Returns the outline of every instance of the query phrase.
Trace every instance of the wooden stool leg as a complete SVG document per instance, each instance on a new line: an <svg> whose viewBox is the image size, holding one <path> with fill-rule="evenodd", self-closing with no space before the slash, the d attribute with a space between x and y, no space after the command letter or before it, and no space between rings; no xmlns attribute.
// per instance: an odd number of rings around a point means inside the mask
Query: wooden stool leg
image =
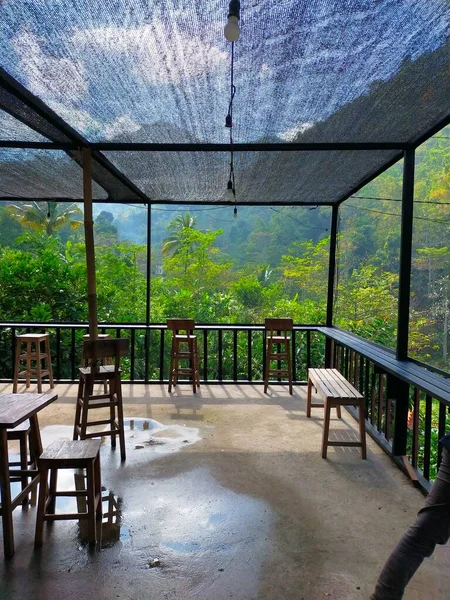
<svg viewBox="0 0 450 600"><path fill-rule="evenodd" d="M330 420L331 406L327 398L325 401L325 415L323 432L322 447L322 458L327 458L327 452L329 432Z"/></svg>
<svg viewBox="0 0 450 600"><path fill-rule="evenodd" d="M56 499L57 483L58 469L52 468L50 471L49 499L47 507L46 513L51 514L55 514L56 506Z"/></svg>
<svg viewBox="0 0 450 600"><path fill-rule="evenodd" d="M45 352L47 355L47 366L49 374L49 378L50 388L53 389L54 387L53 375L52 368L52 363L50 351L49 337L48 336L45 340Z"/></svg>
<svg viewBox="0 0 450 600"><path fill-rule="evenodd" d="M17 393L18 385L18 376L20 368L21 341L18 338L16 341L16 352L15 361L14 374L13 389L13 393Z"/></svg>
<svg viewBox="0 0 450 600"><path fill-rule="evenodd" d="M89 398L91 387L91 381L89 376L85 382L84 386L83 403L81 409L81 420L80 435L80 439L82 440L86 439L87 425L88 420Z"/></svg>
<svg viewBox="0 0 450 600"><path fill-rule="evenodd" d="M269 381L270 358L270 355L272 351L272 341L269 339L267 343L266 360L265 368L264 383L264 393L268 393L267 392Z"/></svg>
<svg viewBox="0 0 450 600"><path fill-rule="evenodd" d="M311 416L311 411L312 391L312 382L310 378L308 376L307 389L307 404L306 415L309 419Z"/></svg>
<svg viewBox="0 0 450 600"><path fill-rule="evenodd" d="M79 436L78 435L78 427L81 427L81 416L82 406L84 395L84 379L80 374L80 379L78 389L76 403L75 417L74 421L73 440L77 440Z"/></svg>
<svg viewBox="0 0 450 600"><path fill-rule="evenodd" d="M20 445L20 466L21 470L27 470L28 466L28 452L27 433L23 432L20 437L19 443ZM22 475L21 480L21 487L23 491L28 484L28 478L26 475ZM28 495L22 500L22 507L25 508L28 506Z"/></svg>
<svg viewBox="0 0 450 600"><path fill-rule="evenodd" d="M43 531L45 516L45 509L47 497L48 481L48 469L40 467L40 483L39 496L37 516L36 524L35 537L35 546L38 547L42 545L43 541Z"/></svg>
<svg viewBox="0 0 450 600"><path fill-rule="evenodd" d="M42 362L41 353L41 342L37 341L35 344L36 348L36 371L37 381L38 393L42 393L42 375L41 371L42 369L42 365L41 360Z"/></svg>
<svg viewBox="0 0 450 600"><path fill-rule="evenodd" d="M98 497L98 501L96 509L96 517L98 520L103 518L102 500L101 479L101 471L100 452L95 460L94 467L94 490L96 498Z"/></svg>
<svg viewBox="0 0 450 600"><path fill-rule="evenodd" d="M362 400L359 405L359 427L361 447L362 458L365 459L367 458L366 443L365 422L364 400Z"/></svg>
<svg viewBox="0 0 450 600"><path fill-rule="evenodd" d="M193 392L196 393L196 384L195 363L196 358L195 360L194 344L193 340L189 340L188 343L189 360L191 375L192 380Z"/></svg>
<svg viewBox="0 0 450 600"><path fill-rule="evenodd" d="M170 357L169 378L168 392L170 393L172 390L174 371L174 361L175 343L173 338L172 340L172 344ZM161 373L161 380L163 376Z"/></svg>
<svg viewBox="0 0 450 600"><path fill-rule="evenodd" d="M31 376L30 378L31 370L31 363L32 343L27 341L26 346L26 388L29 388L31 384Z"/></svg>
<svg viewBox="0 0 450 600"><path fill-rule="evenodd" d="M115 429L116 413L116 407L113 403L116 399L118 400L116 389L116 379L115 377L110 380L109 385L109 394L111 403L110 407L110 411L111 429ZM111 447L114 448L116 447L116 435L112 433L111 438Z"/></svg>
<svg viewBox="0 0 450 600"><path fill-rule="evenodd" d="M88 540L89 544L95 544L96 538L96 521L95 498L95 481L94 462L92 459L86 469L87 473L87 522Z"/></svg>
<svg viewBox="0 0 450 600"><path fill-rule="evenodd" d="M290 341L287 339L285 343L286 351L286 356L288 371L288 372L289 394L292 395L293 393L292 370L291 355L290 345Z"/></svg>
<svg viewBox="0 0 450 600"><path fill-rule="evenodd" d="M119 440L120 444L121 456L122 461L126 460L125 437L124 427L123 408L123 403L121 387L121 380L120 373L117 377L117 382L115 382L117 399L118 403L117 408L118 417L119 433Z"/></svg>

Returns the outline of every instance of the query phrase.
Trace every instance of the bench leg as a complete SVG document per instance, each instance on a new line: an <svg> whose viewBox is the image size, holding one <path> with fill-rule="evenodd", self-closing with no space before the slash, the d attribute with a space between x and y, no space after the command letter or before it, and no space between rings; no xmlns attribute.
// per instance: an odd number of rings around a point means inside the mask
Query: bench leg
<svg viewBox="0 0 450 600"><path fill-rule="evenodd" d="M365 422L365 418L364 401L361 401L359 405L359 427L361 447L362 459L367 459L366 445Z"/></svg>
<svg viewBox="0 0 450 600"><path fill-rule="evenodd" d="M311 405L312 387L312 383L311 379L308 378L307 389L307 408L306 415L309 419L311 416Z"/></svg>
<svg viewBox="0 0 450 600"><path fill-rule="evenodd" d="M322 458L326 459L327 455L328 440L329 434L330 419L331 407L330 403L327 398L325 401L325 415L323 432L322 449Z"/></svg>

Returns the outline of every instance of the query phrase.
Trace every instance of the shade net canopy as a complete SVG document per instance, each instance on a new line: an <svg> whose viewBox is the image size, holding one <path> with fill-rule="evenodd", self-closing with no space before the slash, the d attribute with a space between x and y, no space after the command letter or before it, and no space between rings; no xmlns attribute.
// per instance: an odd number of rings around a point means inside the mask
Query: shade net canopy
<svg viewBox="0 0 450 600"><path fill-rule="evenodd" d="M1 197L13 200L30 199L38 200L48 198L56 200L75 200L82 197L83 179L83 172L74 161L69 158L65 152L58 151L0 148L0 191ZM100 200L107 197L105 191L93 182L93 197Z"/></svg>
<svg viewBox="0 0 450 600"><path fill-rule="evenodd" d="M32 94L31 101L14 101L14 91L4 86L0 93L0 107L52 141L147 143L228 143L230 131L223 126L229 106L231 46L222 35L228 9L228 0L206 0L198 4L184 0L153 2L146 0L4 0L0 5L0 59L3 69ZM241 37L235 45L233 120L233 140L238 143L345 142L415 142L448 116L450 85L450 3L445 0L281 0L277 2L241 0ZM275 203L339 201L399 155L394 150L330 153L302 152L244 156L235 159L237 198L244 203ZM227 156L195 153L126 153L108 153L111 164L105 166L99 156L96 182L104 188L110 201L167 200L177 202L222 201L228 177ZM45 119L33 103L34 96L52 111ZM125 177L116 186L111 180L118 175L110 165L124 172ZM17 140L30 139L17 127ZM68 125L67 130L52 115Z"/></svg>

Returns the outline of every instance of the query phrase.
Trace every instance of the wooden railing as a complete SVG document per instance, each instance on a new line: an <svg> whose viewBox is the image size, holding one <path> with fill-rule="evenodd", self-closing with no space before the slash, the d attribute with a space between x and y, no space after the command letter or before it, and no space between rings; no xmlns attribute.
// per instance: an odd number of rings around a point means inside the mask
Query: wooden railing
<svg viewBox="0 0 450 600"><path fill-rule="evenodd" d="M416 484L427 490L437 471L441 458L442 448L438 441L450 428L450 382L446 374L411 360L399 362L392 351L334 327L296 325L292 335L293 380L297 384L305 384L309 367L334 366L364 395L368 433L408 474ZM265 334L263 325L247 325L201 324L197 326L201 365L201 381L211 383L233 383L245 384L262 382L265 363ZM52 358L55 379L59 382L76 382L78 377L78 367L81 362L82 336L88 332L88 323L1 323L0 328L0 381L12 382L16 335L25 332L45 331L50 333ZM128 337L130 341L130 354L122 363L124 380L135 383L162 383L168 380L170 336L165 324L152 324L148 326L136 323L112 324L100 324L100 331L115 337Z"/></svg>

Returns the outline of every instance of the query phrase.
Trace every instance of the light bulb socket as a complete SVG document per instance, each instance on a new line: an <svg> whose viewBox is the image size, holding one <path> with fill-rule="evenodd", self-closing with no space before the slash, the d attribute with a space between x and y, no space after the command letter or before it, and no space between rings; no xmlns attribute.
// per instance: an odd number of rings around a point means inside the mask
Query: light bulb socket
<svg viewBox="0 0 450 600"><path fill-rule="evenodd" d="M238 20L240 17L240 1L238 0L231 0L229 4L229 8L228 17L237 17Z"/></svg>
<svg viewBox="0 0 450 600"><path fill-rule="evenodd" d="M235 205L233 213L233 218L235 218L236 220L237 216L237 208Z"/></svg>
<svg viewBox="0 0 450 600"><path fill-rule="evenodd" d="M225 123L225 127L228 128L232 128L232 116L231 114L227 114L226 116Z"/></svg>

